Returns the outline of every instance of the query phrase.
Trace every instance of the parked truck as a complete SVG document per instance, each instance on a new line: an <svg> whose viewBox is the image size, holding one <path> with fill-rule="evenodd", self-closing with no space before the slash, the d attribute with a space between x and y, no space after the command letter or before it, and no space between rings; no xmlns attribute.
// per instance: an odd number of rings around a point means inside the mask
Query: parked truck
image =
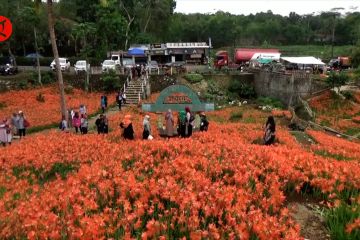
<svg viewBox="0 0 360 240"><path fill-rule="evenodd" d="M335 59L330 60L330 61L328 65L328 70L340 70L349 69L351 66L351 62L349 57L337 57L339 58Z"/></svg>
<svg viewBox="0 0 360 240"><path fill-rule="evenodd" d="M227 51L217 51L214 63L215 68L220 69L225 66L232 68L240 69L242 66L246 66L251 60L260 59L269 59L273 60L278 61L280 60L280 56L281 54L278 49L256 49L244 48L240 48L235 50L234 56L234 60L232 61Z"/></svg>

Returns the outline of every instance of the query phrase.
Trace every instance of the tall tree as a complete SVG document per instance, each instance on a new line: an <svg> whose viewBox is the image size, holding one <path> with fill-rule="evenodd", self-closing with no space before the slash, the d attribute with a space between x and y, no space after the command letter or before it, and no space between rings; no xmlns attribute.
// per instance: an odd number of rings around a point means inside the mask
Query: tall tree
<svg viewBox="0 0 360 240"><path fill-rule="evenodd" d="M53 4L52 0L47 0L48 18L49 31L53 53L55 60L56 66L56 70L58 81L60 96L60 103L62 116L64 116L66 120L67 118L68 120L68 114L66 108L66 104L63 79L59 59L58 49L57 47L56 38L54 24Z"/></svg>

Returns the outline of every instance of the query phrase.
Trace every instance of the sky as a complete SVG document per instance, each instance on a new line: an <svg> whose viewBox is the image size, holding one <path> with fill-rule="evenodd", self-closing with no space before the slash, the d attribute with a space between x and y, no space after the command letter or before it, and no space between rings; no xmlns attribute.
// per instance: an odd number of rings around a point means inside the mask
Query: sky
<svg viewBox="0 0 360 240"><path fill-rule="evenodd" d="M333 8L337 8L341 7L346 9L341 11L344 13L349 12L360 11L360 0L176 0L176 7L175 12L188 13L214 13L220 10L225 12L229 12L233 14L242 14L246 15L253 14L260 12L266 12L270 9L273 13L287 16L291 12L295 12L301 15L306 14L318 14L324 11L329 11Z"/></svg>

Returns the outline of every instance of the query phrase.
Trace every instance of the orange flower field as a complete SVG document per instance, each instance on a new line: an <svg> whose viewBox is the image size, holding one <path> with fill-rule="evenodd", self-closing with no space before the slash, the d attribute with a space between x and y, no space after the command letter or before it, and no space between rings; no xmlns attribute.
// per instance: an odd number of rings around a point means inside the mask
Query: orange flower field
<svg viewBox="0 0 360 240"><path fill-rule="evenodd" d="M285 239L293 240L302 239L299 226L291 216L286 206L287 194L301 191L306 184L322 192L328 205L333 208L342 191L360 189L360 144L339 139L314 131L308 131L318 142L316 146L329 152L339 153L353 159L348 161L341 161L313 153L316 149L303 149L285 127L277 126L277 143L272 146L253 144L254 140L262 138L264 121L268 114L256 110L244 112L244 120L233 123L227 122L234 107L207 114L210 121L209 132L197 132L189 139L173 138L169 140L162 139L157 135L156 124L158 118L157 114L150 114L154 141L141 141L143 112L133 107L110 117L111 132L105 136L94 134L84 136L54 131L44 134L37 134L0 150L0 238L5 239L145 239ZM123 141L118 125L121 119L128 113L132 114L136 141ZM346 225L349 232L359 227L359 219ZM246 122L249 117L257 121ZM216 117L219 122L211 121Z"/></svg>
<svg viewBox="0 0 360 240"><path fill-rule="evenodd" d="M53 86L29 90L15 91L0 94L0 103L5 104L4 108L0 109L0 118L2 119L11 117L12 113L22 110L28 119L32 127L37 126L42 126L57 123L61 120L61 115L59 105L60 99L57 86ZM92 114L98 111L100 107L100 99L101 93L87 93L81 90L74 89L72 94L67 94L66 97L67 107L75 110L79 109L80 104L84 104L87 108L88 113ZM108 97L109 104L113 103L116 99L112 96ZM44 102L38 101L37 97L40 93L44 98Z"/></svg>

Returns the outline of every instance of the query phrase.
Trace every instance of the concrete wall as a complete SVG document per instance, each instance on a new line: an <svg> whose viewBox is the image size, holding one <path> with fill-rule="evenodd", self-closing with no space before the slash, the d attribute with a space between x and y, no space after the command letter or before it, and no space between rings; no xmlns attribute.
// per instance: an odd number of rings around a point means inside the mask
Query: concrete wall
<svg viewBox="0 0 360 240"><path fill-rule="evenodd" d="M271 72L262 71L254 72L254 76L255 89L258 96L262 96L276 98L280 100L284 104L287 106L291 105L296 104L298 100L298 96L305 98L313 93L322 89L326 87L325 84L321 84L321 82L314 81L312 75L299 73L292 74L288 74Z"/></svg>

